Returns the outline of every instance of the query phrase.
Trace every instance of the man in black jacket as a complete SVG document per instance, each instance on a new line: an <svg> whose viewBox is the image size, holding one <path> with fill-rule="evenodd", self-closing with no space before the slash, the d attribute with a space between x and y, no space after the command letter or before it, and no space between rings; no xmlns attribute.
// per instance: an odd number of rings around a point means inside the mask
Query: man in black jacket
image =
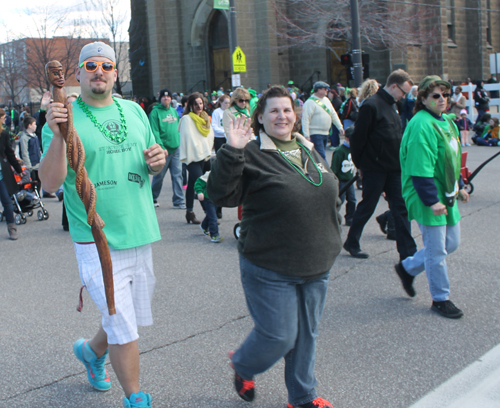
<svg viewBox="0 0 500 408"><path fill-rule="evenodd" d="M395 104L399 100L407 95L413 84L409 74L402 70L395 70L388 78L385 87L364 102L360 109L354 132L350 140L352 157L355 164L362 174L363 180L363 187L362 200L357 206L347 238L343 248L356 258L366 258L370 256L361 250L359 241L364 227L373 214L382 193L385 192L394 220L397 248L401 260L416 253L416 245L411 235L410 224L406 207L402 195L399 153L402 136L401 123Z"/></svg>

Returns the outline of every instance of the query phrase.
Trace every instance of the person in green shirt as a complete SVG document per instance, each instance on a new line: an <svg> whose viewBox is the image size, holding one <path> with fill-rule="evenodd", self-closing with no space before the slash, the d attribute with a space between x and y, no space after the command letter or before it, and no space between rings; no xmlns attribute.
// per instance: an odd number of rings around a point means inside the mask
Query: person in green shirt
<svg viewBox="0 0 500 408"><path fill-rule="evenodd" d="M458 129L450 117L444 114L449 100L451 85L437 76L427 76L419 84L415 110L416 114L408 124L403 137L400 150L402 192L408 211L409 220L416 220L422 233L424 247L395 266L396 271L407 294L413 298L416 294L413 285L414 278L425 270L427 274L432 300L432 310L447 318L460 318L464 313L449 300L450 291L446 256L457 249L460 241L460 216L456 200L468 202L468 194L463 188L463 182L460 177L461 157L461 147Z"/></svg>
<svg viewBox="0 0 500 408"><path fill-rule="evenodd" d="M113 368L125 394L123 408L151 408L151 396L139 390L139 355L137 326L152 325L151 301L155 284L152 260L151 243L161 239L148 176L160 173L165 163L165 151L156 143L146 115L140 106L133 102L112 98L112 92L117 76L115 51L103 42L93 42L84 46L81 51L76 75L81 87L81 96L72 104L73 126L78 133L85 151L85 168L89 178L94 185L97 197L96 210L105 223L103 230L107 238L112 263L116 314L109 316L98 253L84 207L75 187L76 174L68 164L66 157L66 143L58 124L68 122L68 104L50 103L46 116L47 122L43 130L44 155L40 164L39 175L47 191L54 192L64 181L64 199L82 283L101 312L101 325L92 339L78 339L73 346L74 355L87 369L87 379L94 388L100 391L108 391L112 386L105 367L108 351ZM90 405L82 401L82 406Z"/></svg>
<svg viewBox="0 0 500 408"><path fill-rule="evenodd" d="M153 177L152 184L152 194L155 207L159 207L158 198L161 192L163 181L167 171L170 170L173 194L172 199L174 209L186 209L182 185L182 165L180 161L180 134L178 129L179 123L179 116L177 110L171 106L172 98L172 94L168 89L164 89L159 92L160 102L154 106L149 116L149 121L157 143L163 148L166 156L166 163L161 172Z"/></svg>

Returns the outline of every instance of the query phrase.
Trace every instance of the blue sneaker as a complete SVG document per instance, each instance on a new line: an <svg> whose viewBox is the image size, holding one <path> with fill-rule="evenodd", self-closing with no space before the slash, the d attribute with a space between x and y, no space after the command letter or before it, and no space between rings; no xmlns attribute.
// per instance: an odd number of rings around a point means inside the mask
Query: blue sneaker
<svg viewBox="0 0 500 408"><path fill-rule="evenodd" d="M111 383L106 369L105 368L105 361L108 354L108 351L99 359L88 344L88 340L82 338L76 341L73 346L73 350L76 357L83 363L87 370L88 381L97 391L108 391L111 387Z"/></svg>
<svg viewBox="0 0 500 408"><path fill-rule="evenodd" d="M151 408L151 403L152 399L150 395L151 394L145 394L141 391L140 390L138 394L132 393L129 399L125 397L123 398L123 402L124 408Z"/></svg>

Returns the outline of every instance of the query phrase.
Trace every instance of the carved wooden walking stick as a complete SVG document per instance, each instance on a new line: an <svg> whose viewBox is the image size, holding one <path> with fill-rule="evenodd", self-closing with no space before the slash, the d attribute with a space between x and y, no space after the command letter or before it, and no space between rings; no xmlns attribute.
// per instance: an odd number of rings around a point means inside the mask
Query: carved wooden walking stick
<svg viewBox="0 0 500 408"><path fill-rule="evenodd" d="M66 153L69 166L75 171L76 175L75 185L79 196L85 207L87 214L87 221L91 228L92 233L99 255L102 271L105 291L109 315L116 314L114 298L113 269L107 239L102 229L105 225L102 219L95 210L96 200L96 193L94 185L89 179L87 172L84 166L85 160L85 153L83 145L79 136L73 125L72 105L67 103L67 96L64 87L65 80L61 64L57 61L51 61L45 67L48 80L53 85L52 92L53 101L63 103L67 109L67 122L58 124L66 144Z"/></svg>

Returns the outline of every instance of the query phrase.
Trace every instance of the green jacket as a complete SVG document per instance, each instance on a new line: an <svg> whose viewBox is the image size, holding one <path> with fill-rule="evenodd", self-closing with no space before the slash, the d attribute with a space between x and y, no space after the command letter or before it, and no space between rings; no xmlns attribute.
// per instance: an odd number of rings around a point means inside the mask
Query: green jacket
<svg viewBox="0 0 500 408"><path fill-rule="evenodd" d="M203 193L205 198L209 199L207 192L207 185L208 177L210 173L210 171L208 171L198 178L194 185L194 191L196 195Z"/></svg>
<svg viewBox="0 0 500 408"><path fill-rule="evenodd" d="M179 121L179 116L176 110L171 106L167 109L160 103L158 103L151 112L149 118L150 124L155 137L156 141L163 149L167 149L169 154L173 153L180 145L180 134L178 129Z"/></svg>

